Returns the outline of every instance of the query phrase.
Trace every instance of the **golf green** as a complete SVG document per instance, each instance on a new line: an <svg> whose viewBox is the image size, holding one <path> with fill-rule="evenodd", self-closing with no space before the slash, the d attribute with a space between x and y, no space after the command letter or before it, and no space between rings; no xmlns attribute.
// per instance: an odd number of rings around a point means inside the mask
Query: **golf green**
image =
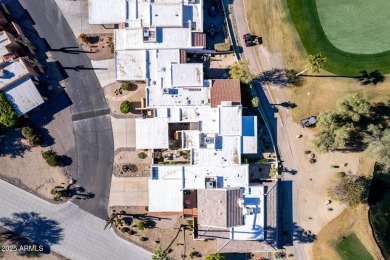
<svg viewBox="0 0 390 260"><path fill-rule="evenodd" d="M346 19L342 11L338 10L340 5L347 2L362 5L362 0L318 0L320 11L317 8L317 4L316 0L287 0L288 9L293 22L300 37L302 43L308 54L315 54L320 53L327 58L326 70L335 74L345 76L360 76L363 69L369 73L376 71L384 75L390 72L390 48L384 46L390 46L390 40L384 41L385 33L390 34L389 29L390 17L377 19L372 17L378 15L387 15L382 13L388 11L386 2L390 2L389 0L375 0L367 1L363 4L371 8L372 2L377 3L383 3L381 11L369 11L363 18L360 12L355 7L350 9L349 17L355 17ZM376 28L370 31L370 36L365 36L364 41L351 43L356 35L360 35L361 31L367 31L366 28ZM322 26L320 19L319 13L327 12L328 18L320 18L331 21L323 22L329 25ZM331 16L333 16L343 23L336 24ZM350 48L362 49L357 53ZM359 25L354 24L360 19L366 22L359 21ZM368 42L375 45L367 47ZM370 18L368 13L372 13ZM376 53L369 54L371 51ZM334 27L332 31L330 27Z"/></svg>
<svg viewBox="0 0 390 260"><path fill-rule="evenodd" d="M318 13L320 21L326 36L333 45L341 50L352 53L365 54L369 54L378 53L390 50L390 0L373 0L369 1L365 0L316 0Z"/></svg>

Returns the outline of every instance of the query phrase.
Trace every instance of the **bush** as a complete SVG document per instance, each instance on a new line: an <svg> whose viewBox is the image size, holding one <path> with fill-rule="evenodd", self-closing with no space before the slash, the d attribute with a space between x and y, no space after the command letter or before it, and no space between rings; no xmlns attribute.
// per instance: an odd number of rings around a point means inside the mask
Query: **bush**
<svg viewBox="0 0 390 260"><path fill-rule="evenodd" d="M145 237L141 237L138 239L142 242L147 240L147 238Z"/></svg>
<svg viewBox="0 0 390 260"><path fill-rule="evenodd" d="M128 231L129 236L130 235L134 235L135 233L135 231L131 229Z"/></svg>
<svg viewBox="0 0 390 260"><path fill-rule="evenodd" d="M44 158L48 165L53 167L58 166L58 156L53 151L49 150L49 151L42 152L42 157Z"/></svg>
<svg viewBox="0 0 390 260"><path fill-rule="evenodd" d="M123 101L120 105L120 111L124 114L126 114L130 112L132 108L132 104L128 101Z"/></svg>
<svg viewBox="0 0 390 260"><path fill-rule="evenodd" d="M313 158L308 161L312 164L316 163L316 159Z"/></svg>
<svg viewBox="0 0 390 260"><path fill-rule="evenodd" d="M139 230L144 230L145 228L145 223L142 221L138 223L137 228Z"/></svg>
<svg viewBox="0 0 390 260"><path fill-rule="evenodd" d="M141 159L145 159L147 156L147 154L143 152L139 152L141 153L138 153L138 158Z"/></svg>
<svg viewBox="0 0 390 260"><path fill-rule="evenodd" d="M123 82L121 85L121 89L124 90L129 91L133 88L132 87L136 86L132 83L128 82Z"/></svg>
<svg viewBox="0 0 390 260"><path fill-rule="evenodd" d="M312 152L309 150L305 150L304 154L305 153L306 154L310 154Z"/></svg>
<svg viewBox="0 0 390 260"><path fill-rule="evenodd" d="M342 178L346 176L346 173L344 172L337 172L337 176L340 178Z"/></svg>
<svg viewBox="0 0 390 260"><path fill-rule="evenodd" d="M229 51L230 51L231 47L231 45L229 43L225 42L223 43L218 43L214 45L215 52L216 51L222 52Z"/></svg>
<svg viewBox="0 0 390 260"><path fill-rule="evenodd" d="M90 43L89 42L89 37L85 34L80 34L80 36L79 36L81 41L86 44Z"/></svg>
<svg viewBox="0 0 390 260"><path fill-rule="evenodd" d="M33 136L34 132L35 132L33 128L31 127L23 127L22 129L22 133L24 137L28 138L32 136Z"/></svg>
<svg viewBox="0 0 390 260"><path fill-rule="evenodd" d="M195 259L194 258L199 256L199 252L195 251L191 251L193 252L190 252L189 256L191 259Z"/></svg>
<svg viewBox="0 0 390 260"><path fill-rule="evenodd" d="M40 145L43 143L43 139L41 135L34 129L31 127L23 127L22 129L22 133L25 138L27 138L29 144L33 147Z"/></svg>
<svg viewBox="0 0 390 260"><path fill-rule="evenodd" d="M148 211L148 206L145 206L145 211Z"/></svg>
<svg viewBox="0 0 390 260"><path fill-rule="evenodd" d="M264 158L263 159L259 159L257 162L257 163L262 164L267 164L268 162L268 160Z"/></svg>

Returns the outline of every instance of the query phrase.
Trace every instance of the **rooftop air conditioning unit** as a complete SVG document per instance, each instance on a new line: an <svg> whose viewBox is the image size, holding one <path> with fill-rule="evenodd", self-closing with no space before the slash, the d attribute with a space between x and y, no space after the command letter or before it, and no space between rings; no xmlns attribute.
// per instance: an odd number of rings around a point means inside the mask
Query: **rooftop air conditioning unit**
<svg viewBox="0 0 390 260"><path fill-rule="evenodd" d="M188 3L193 4L197 3L196 2L196 0L188 0Z"/></svg>

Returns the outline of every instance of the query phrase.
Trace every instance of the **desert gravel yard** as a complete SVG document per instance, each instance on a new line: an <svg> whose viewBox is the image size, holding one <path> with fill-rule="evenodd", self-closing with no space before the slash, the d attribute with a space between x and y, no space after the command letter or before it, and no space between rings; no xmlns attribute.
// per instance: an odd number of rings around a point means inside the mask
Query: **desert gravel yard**
<svg viewBox="0 0 390 260"><path fill-rule="evenodd" d="M51 189L60 184L69 182L65 168L59 167L49 167L43 158L42 159L41 151L50 149L49 148L35 147L31 148L21 134L19 130L6 130L4 135L0 136L0 178L23 189L36 194L51 201L53 196L49 193Z"/></svg>

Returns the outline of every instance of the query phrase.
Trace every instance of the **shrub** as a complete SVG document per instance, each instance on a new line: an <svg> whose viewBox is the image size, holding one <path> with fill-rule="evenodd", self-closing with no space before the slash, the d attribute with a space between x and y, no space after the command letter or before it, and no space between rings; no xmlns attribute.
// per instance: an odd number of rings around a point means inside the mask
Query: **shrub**
<svg viewBox="0 0 390 260"><path fill-rule="evenodd" d="M145 206L145 211L148 211L148 206Z"/></svg>
<svg viewBox="0 0 390 260"><path fill-rule="evenodd" d="M215 254L211 254L204 259L207 260L225 260L226 258L227 257L223 254L219 253L213 253Z"/></svg>
<svg viewBox="0 0 390 260"><path fill-rule="evenodd" d="M308 161L312 164L316 163L316 159L313 158Z"/></svg>
<svg viewBox="0 0 390 260"><path fill-rule="evenodd" d="M304 150L306 151L303 153L308 154L310 154L312 152L308 150Z"/></svg>
<svg viewBox="0 0 390 260"><path fill-rule="evenodd" d="M58 166L58 156L53 151L49 150L49 151L42 152L42 157L44 158L48 165L53 167Z"/></svg>
<svg viewBox="0 0 390 260"><path fill-rule="evenodd" d="M253 108L257 108L259 105L259 98L258 97L254 97L253 99L252 97L251 103Z"/></svg>
<svg viewBox="0 0 390 260"><path fill-rule="evenodd" d="M344 172L337 172L337 176L340 178L342 178L346 176L346 173Z"/></svg>
<svg viewBox="0 0 390 260"><path fill-rule="evenodd" d="M128 231L129 236L130 235L134 235L135 233L135 231L131 229Z"/></svg>
<svg viewBox="0 0 390 260"><path fill-rule="evenodd" d="M259 159L257 162L257 163L262 164L267 164L268 162L268 160L264 158L263 159Z"/></svg>
<svg viewBox="0 0 390 260"><path fill-rule="evenodd" d="M142 221L138 223L137 228L139 230L144 230L145 228L145 223Z"/></svg>
<svg viewBox="0 0 390 260"><path fill-rule="evenodd" d="M120 111L124 114L126 114L130 112L132 108L132 104L128 101L123 101L120 105Z"/></svg>
<svg viewBox="0 0 390 260"><path fill-rule="evenodd" d="M176 165L177 163L173 161L169 162L169 165Z"/></svg>
<svg viewBox="0 0 390 260"><path fill-rule="evenodd" d="M141 153L138 153L138 158L141 159L145 159L147 156L147 154L143 152L139 152Z"/></svg>
<svg viewBox="0 0 390 260"><path fill-rule="evenodd" d="M88 44L89 42L89 37L85 34L80 34L80 39L83 43Z"/></svg>
<svg viewBox="0 0 390 260"><path fill-rule="evenodd" d="M199 255L200 254L196 251L191 251L193 252L190 252L189 256L192 260L193 259Z"/></svg>
<svg viewBox="0 0 390 260"><path fill-rule="evenodd" d="M229 51L230 51L231 47L231 45L229 43L225 42L223 43L218 43L214 45L215 52L216 51L222 52Z"/></svg>
<svg viewBox="0 0 390 260"><path fill-rule="evenodd" d="M130 91L134 85L133 83L127 82L123 82L121 85L121 89L128 91Z"/></svg>
<svg viewBox="0 0 390 260"><path fill-rule="evenodd" d="M138 239L142 242L147 240L147 238L142 236L143 237L141 237Z"/></svg>
<svg viewBox="0 0 390 260"><path fill-rule="evenodd" d="M23 127L22 132L23 136L27 138L28 139L28 143L33 147L40 145L43 143L43 139L41 135L34 129L31 127Z"/></svg>
<svg viewBox="0 0 390 260"><path fill-rule="evenodd" d="M22 133L24 137L28 138L32 136L33 136L34 132L35 132L33 128L31 127L23 127L22 129Z"/></svg>

